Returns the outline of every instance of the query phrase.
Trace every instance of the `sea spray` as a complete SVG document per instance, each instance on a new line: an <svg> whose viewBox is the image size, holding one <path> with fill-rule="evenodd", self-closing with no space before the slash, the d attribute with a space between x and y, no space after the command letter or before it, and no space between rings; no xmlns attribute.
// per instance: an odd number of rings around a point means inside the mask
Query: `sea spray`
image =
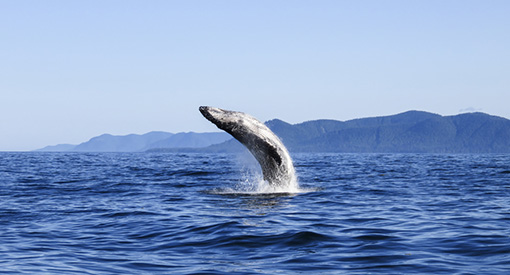
<svg viewBox="0 0 510 275"><path fill-rule="evenodd" d="M237 162L240 166L240 171L241 177L239 181L230 191L233 192L251 194L289 193L300 193L306 191L300 188L294 168L291 168L292 174L289 181L278 181L279 185L272 184L264 179L259 165L254 157L247 150L243 153L239 154L236 158Z"/></svg>

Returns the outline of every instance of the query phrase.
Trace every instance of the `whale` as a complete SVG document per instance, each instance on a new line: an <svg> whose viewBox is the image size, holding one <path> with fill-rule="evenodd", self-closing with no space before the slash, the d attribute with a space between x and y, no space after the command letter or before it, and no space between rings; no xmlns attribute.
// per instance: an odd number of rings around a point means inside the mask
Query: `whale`
<svg viewBox="0 0 510 275"><path fill-rule="evenodd" d="M250 115L242 112L226 110L208 106L200 106L199 110L204 117L215 125L220 129L231 135L248 149L258 162L261 168L264 180L274 186L289 186L297 182L293 163L288 151L280 139L266 125Z"/></svg>

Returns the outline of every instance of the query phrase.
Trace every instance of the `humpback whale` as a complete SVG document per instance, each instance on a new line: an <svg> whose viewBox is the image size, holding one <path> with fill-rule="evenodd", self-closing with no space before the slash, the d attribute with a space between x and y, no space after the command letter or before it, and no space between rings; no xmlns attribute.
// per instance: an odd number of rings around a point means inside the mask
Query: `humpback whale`
<svg viewBox="0 0 510 275"><path fill-rule="evenodd" d="M290 156L286 148L278 137L264 124L255 118L248 114L241 112L225 110L218 108L206 106L201 106L199 109L203 116L218 127L231 135L246 147L260 164L265 181L274 186L289 186L297 184L294 167Z"/></svg>

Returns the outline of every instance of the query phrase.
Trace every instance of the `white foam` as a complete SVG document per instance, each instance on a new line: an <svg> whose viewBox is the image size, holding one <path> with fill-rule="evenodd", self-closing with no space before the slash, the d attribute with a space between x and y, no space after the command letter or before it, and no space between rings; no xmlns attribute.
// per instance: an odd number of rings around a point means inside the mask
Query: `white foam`
<svg viewBox="0 0 510 275"><path fill-rule="evenodd" d="M297 194L310 192L315 190L300 188L297 181L282 185L281 182L279 185L271 184L264 180L260 174L251 174L247 177L245 177L232 187L222 188L215 189L209 192L213 194L228 195L263 195L276 194L274 195L283 194Z"/></svg>

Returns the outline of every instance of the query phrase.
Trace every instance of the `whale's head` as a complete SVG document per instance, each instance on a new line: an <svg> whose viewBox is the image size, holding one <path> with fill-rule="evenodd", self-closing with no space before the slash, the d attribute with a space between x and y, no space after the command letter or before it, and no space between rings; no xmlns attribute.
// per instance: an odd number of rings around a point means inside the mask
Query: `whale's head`
<svg viewBox="0 0 510 275"><path fill-rule="evenodd" d="M246 114L241 112L231 111L213 107L207 106L200 106L199 109L203 116L219 128L224 130L232 134L233 128L239 128L240 125L250 125L250 127L254 127L252 125L256 119Z"/></svg>
<svg viewBox="0 0 510 275"><path fill-rule="evenodd" d="M207 106L200 106L199 109L203 116L210 121L216 125L221 122L225 121L225 118L229 117L227 115L228 111L218 108Z"/></svg>

